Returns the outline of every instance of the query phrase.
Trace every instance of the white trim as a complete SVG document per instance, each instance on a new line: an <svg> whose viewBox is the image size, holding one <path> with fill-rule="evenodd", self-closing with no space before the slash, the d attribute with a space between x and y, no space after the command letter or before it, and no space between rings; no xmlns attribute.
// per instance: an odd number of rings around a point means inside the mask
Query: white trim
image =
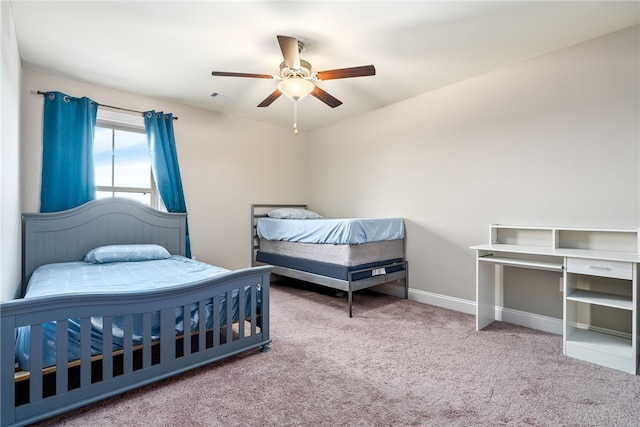
<svg viewBox="0 0 640 427"><path fill-rule="evenodd" d="M559 335L563 335L563 323L562 319L516 310L500 307L496 307L496 318L500 318L504 322ZM500 316L498 317L499 311L501 311Z"/></svg>
<svg viewBox="0 0 640 427"><path fill-rule="evenodd" d="M497 320L554 334L562 335L563 325L562 319L516 310L500 307L496 307L495 317ZM476 314L476 303L472 301L424 291L415 289L409 289L409 299L422 303L474 315Z"/></svg>
<svg viewBox="0 0 640 427"><path fill-rule="evenodd" d="M97 120L98 124L104 124L110 126L128 129L145 130L143 114L130 113L126 113L104 109L105 108L98 108L97 115Z"/></svg>
<svg viewBox="0 0 640 427"><path fill-rule="evenodd" d="M409 299L422 303L436 306L447 309L475 315L476 313L476 306L475 302L458 298L433 293L415 289L409 289Z"/></svg>

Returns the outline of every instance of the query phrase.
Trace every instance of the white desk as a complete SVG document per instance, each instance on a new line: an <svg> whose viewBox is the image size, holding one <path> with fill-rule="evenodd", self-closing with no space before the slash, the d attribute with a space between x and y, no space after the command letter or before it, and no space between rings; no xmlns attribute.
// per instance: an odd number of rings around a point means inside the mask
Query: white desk
<svg viewBox="0 0 640 427"><path fill-rule="evenodd" d="M501 306L503 297L502 276L496 274L498 265L554 271L563 276L563 350L565 355L636 374L639 348L637 341L638 325L638 267L640 260L638 249L638 230L549 228L537 227L518 227L490 225L490 243L471 247L476 253L476 329L480 330L496 320L496 307ZM623 330L612 330L590 323L590 310L592 306L607 307L614 310L614 314L628 320Z"/></svg>

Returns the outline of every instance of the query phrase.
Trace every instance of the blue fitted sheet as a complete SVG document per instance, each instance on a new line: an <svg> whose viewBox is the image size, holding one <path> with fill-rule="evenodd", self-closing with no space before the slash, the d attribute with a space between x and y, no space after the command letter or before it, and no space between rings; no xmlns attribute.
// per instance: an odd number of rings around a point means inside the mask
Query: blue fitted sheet
<svg viewBox="0 0 640 427"><path fill-rule="evenodd" d="M41 266L34 271L29 281L25 298L56 295L84 293L114 293L130 291L143 291L194 282L198 280L211 278L230 270L204 263L185 257L174 255L167 259L133 262L118 262L102 264L96 264L82 261L50 264Z"/></svg>
<svg viewBox="0 0 640 427"><path fill-rule="evenodd" d="M175 255L168 259L136 262L120 262L105 264L94 264L82 261L43 265L34 271L29 282L25 298L30 298L63 294L114 293L135 292L179 285L212 278L229 271L223 268L211 265L180 256ZM21 327L16 330L16 359L21 369L28 370L30 365L30 327ZM56 333L56 322L43 323L43 367L55 365L56 361L55 345ZM68 319L68 361L80 359L80 319ZM91 318L91 355L102 354L102 317ZM113 317L113 351L123 348L123 323L121 318ZM142 344L142 316L133 316L133 345ZM152 313L151 338L156 341L159 337L160 324L159 313ZM176 308L176 336L184 332L184 310ZM219 300L220 325L226 325L226 294L221 294ZM198 304L192 304L190 316L191 331L198 331ZM232 312L235 321L239 316L238 298L238 289L232 292ZM213 321L212 304L208 303L205 308L207 329L211 329ZM250 313L251 297L250 287L245 287L245 297L246 305L244 313ZM260 304L260 293L257 293L257 304Z"/></svg>
<svg viewBox="0 0 640 427"><path fill-rule="evenodd" d="M257 235L262 238L270 240L279 240L309 243L332 244L360 244L378 241L404 239L404 222L402 218L356 218L334 219L289 219L259 218L257 222Z"/></svg>

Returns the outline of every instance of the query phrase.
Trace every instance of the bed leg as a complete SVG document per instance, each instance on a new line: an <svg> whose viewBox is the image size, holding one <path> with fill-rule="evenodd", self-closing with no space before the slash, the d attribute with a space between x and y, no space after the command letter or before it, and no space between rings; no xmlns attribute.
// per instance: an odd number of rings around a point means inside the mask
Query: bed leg
<svg viewBox="0 0 640 427"><path fill-rule="evenodd" d="M409 299L409 280L408 263L409 262L405 261L405 269L406 273L405 280L405 299Z"/></svg>
<svg viewBox="0 0 640 427"><path fill-rule="evenodd" d="M349 313L349 317L352 318L352 299L353 299L352 295L352 291L350 290L348 291L348 295Z"/></svg>
<svg viewBox="0 0 640 427"><path fill-rule="evenodd" d="M261 353L265 353L270 351L270 343L268 344L263 345L260 347L260 351Z"/></svg>

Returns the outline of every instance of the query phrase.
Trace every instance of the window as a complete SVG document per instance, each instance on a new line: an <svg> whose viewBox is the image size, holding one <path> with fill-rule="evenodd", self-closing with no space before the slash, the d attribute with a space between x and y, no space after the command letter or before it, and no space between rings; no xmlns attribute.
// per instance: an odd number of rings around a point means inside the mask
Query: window
<svg viewBox="0 0 640 427"><path fill-rule="evenodd" d="M108 111L99 109L94 140L94 163L97 198L116 197L126 197L136 199L149 206L158 207L157 193L152 175L146 136L142 117Z"/></svg>

